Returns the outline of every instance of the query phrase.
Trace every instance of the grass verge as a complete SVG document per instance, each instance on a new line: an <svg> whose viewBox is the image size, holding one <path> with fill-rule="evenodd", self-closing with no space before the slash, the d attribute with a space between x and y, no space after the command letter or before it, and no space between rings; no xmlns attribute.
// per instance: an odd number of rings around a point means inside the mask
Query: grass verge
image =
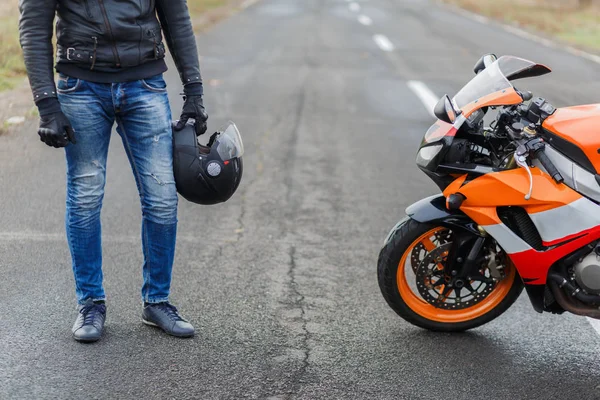
<svg viewBox="0 0 600 400"><path fill-rule="evenodd" d="M491 18L510 24L520 26L527 29L532 29L553 36L561 41L586 50L594 52L600 51L600 8L592 6L588 7L564 6L556 6L557 2L550 3L546 0L443 0L443 1Z"/></svg>
<svg viewBox="0 0 600 400"><path fill-rule="evenodd" d="M192 16L193 17L213 9L226 5L230 2L227 0L188 0L188 7Z"/></svg>
<svg viewBox="0 0 600 400"><path fill-rule="evenodd" d="M0 16L0 91L10 89L20 82L26 71L25 70L20 46L18 36L18 12L16 4L14 6L14 14L11 9L11 15Z"/></svg>

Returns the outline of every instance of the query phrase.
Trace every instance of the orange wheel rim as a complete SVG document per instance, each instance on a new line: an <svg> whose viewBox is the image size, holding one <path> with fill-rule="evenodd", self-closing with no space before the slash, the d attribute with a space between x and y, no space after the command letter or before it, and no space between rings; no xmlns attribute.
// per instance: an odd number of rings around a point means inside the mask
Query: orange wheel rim
<svg viewBox="0 0 600 400"><path fill-rule="evenodd" d="M415 240L411 244L404 253L399 263L397 273L397 287L402 298L412 311L429 320L444 323L457 323L469 321L485 315L497 306L508 294L513 284L515 277L515 268L506 256L505 277L497 283L493 290L486 297L480 301L467 308L454 310L438 308L424 300L421 296L417 295L410 286L406 274L406 263L408 257L416 246L422 243L430 251L432 241L431 238L435 233L448 229L441 227L437 227L425 233Z"/></svg>

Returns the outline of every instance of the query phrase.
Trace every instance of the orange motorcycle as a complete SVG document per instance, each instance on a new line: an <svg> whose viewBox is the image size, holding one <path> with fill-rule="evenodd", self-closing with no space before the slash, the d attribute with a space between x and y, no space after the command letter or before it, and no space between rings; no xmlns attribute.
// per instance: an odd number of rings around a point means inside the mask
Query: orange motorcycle
<svg viewBox="0 0 600 400"><path fill-rule="evenodd" d="M462 331L482 325L499 316L511 306L525 288L534 309L538 312L571 313L600 319L600 104L556 108L544 99L516 89L510 82L516 79L538 76L551 72L548 67L517 57L487 54L475 66L476 76L452 98L446 95L440 99L434 111L438 120L426 133L418 151L416 163L439 187L442 193L421 200L407 208L405 217L389 232L378 258L378 281L383 296L391 308L408 322L423 328L439 331Z"/></svg>

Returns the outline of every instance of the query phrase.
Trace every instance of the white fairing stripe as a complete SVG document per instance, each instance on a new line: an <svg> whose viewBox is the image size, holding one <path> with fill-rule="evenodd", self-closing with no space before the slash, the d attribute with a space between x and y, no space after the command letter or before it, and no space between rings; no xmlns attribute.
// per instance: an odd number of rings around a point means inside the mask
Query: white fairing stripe
<svg viewBox="0 0 600 400"><path fill-rule="evenodd" d="M600 206L585 198L581 198L564 206L550 210L532 214L530 216L538 230L544 242L550 242L567 237L600 225Z"/></svg>
<svg viewBox="0 0 600 400"><path fill-rule="evenodd" d="M571 188L587 197L600 202L600 186L596 180L594 175L573 162L554 149L550 145L546 144L545 150L546 154L564 178L564 183ZM533 161L535 166L545 171L546 170L537 159Z"/></svg>
<svg viewBox="0 0 600 400"><path fill-rule="evenodd" d="M531 250L532 248L504 224L496 224L494 225L487 225L483 227L498 243L506 253L510 254L519 253L525 251Z"/></svg>

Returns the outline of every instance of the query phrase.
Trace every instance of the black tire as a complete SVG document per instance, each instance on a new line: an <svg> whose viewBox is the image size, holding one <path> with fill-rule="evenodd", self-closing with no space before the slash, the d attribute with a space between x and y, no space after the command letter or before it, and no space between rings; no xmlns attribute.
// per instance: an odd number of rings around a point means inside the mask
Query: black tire
<svg viewBox="0 0 600 400"><path fill-rule="evenodd" d="M403 255L415 240L437 226L435 225L421 223L407 217L396 228L385 245L380 252L378 262L378 283L383 296L390 307L401 317L412 324L427 330L445 332L460 332L480 326L493 320L506 311L517 300L523 289L522 281L516 270L513 283L506 295L499 304L486 313L474 319L457 323L449 323L430 320L420 315L411 309L400 295L397 283L397 275L398 267Z"/></svg>

